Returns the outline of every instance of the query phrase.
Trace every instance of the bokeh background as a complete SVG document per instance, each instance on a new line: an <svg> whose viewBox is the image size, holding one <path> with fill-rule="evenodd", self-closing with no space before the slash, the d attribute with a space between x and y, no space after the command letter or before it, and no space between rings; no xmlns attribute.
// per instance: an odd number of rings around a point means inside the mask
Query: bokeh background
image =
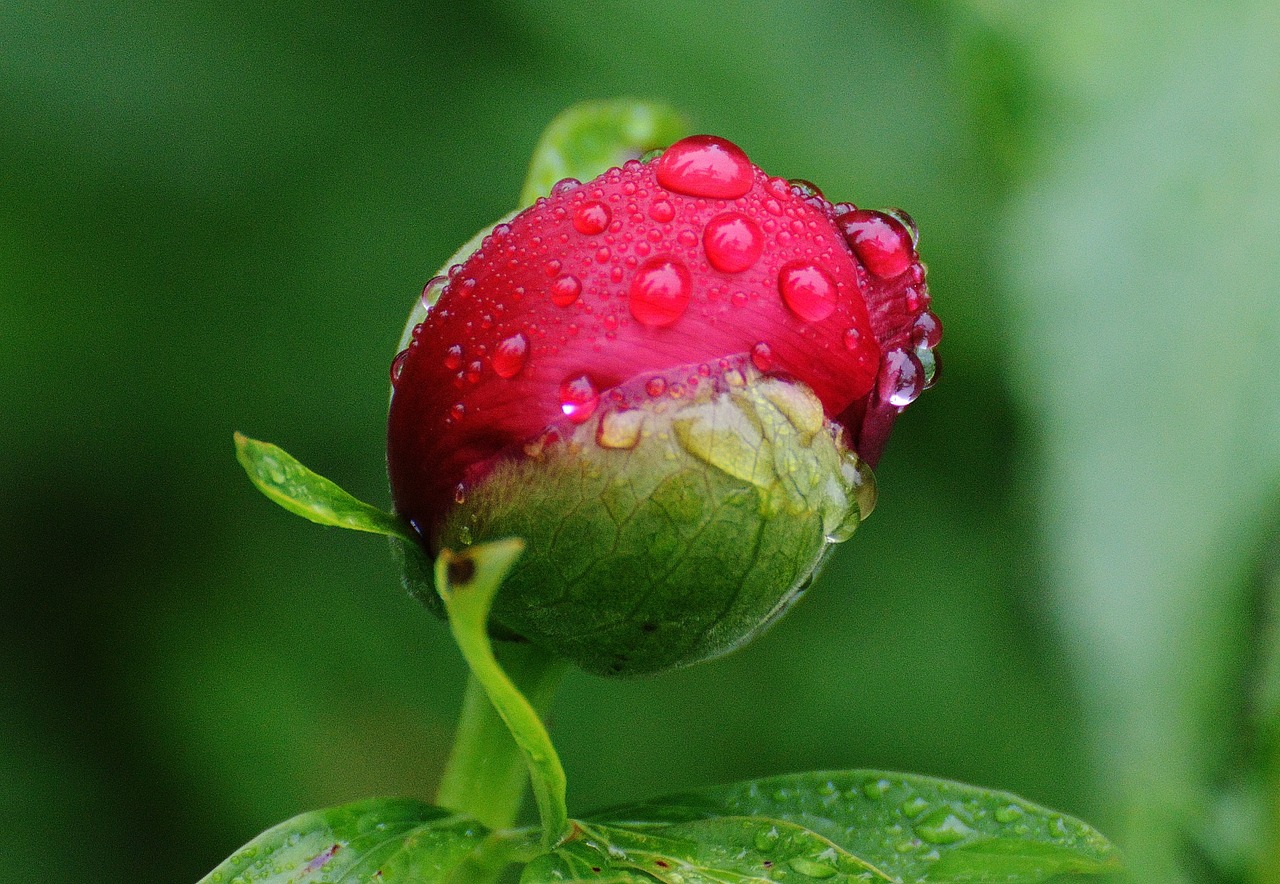
<svg viewBox="0 0 1280 884"><path fill-rule="evenodd" d="M1123 844L1140 881L1260 881L1276 858L1276 613L1280 485L1280 11L1274 0L1152 3L904 0L806 3L419 2L0 2L0 816L6 824L0 880L192 882L260 829L302 810L380 793L432 796L465 676L443 627L402 592L384 543L290 518L253 491L231 454L234 428L278 443L364 499L387 505L383 453L388 366L409 304L452 249L512 206L539 131L558 110L579 99L631 95L667 100L777 174L816 180L832 198L907 208L919 222L937 310L946 324L944 381L903 417L879 472L881 504L803 604L768 636L732 658L669 676L621 683L572 674L554 710L553 730L570 775L571 811L720 781L810 768L868 766L919 771L1007 789L1091 819Z"/></svg>

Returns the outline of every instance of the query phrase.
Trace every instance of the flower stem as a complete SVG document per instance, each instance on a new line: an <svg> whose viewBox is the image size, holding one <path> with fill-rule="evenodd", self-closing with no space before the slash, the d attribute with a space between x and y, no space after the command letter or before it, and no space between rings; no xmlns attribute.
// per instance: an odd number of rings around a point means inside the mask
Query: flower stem
<svg viewBox="0 0 1280 884"><path fill-rule="evenodd" d="M466 813L494 830L506 829L514 823L523 800L529 774L523 754L477 678L472 674L468 680L453 748L443 774L436 800L438 805ZM503 642L494 648L499 663L539 716L544 716L567 668L565 664L532 645Z"/></svg>
<svg viewBox="0 0 1280 884"><path fill-rule="evenodd" d="M539 713L499 664L488 636L488 614L501 582L524 548L518 538L477 545L458 555L445 549L435 563L435 584L443 601L454 638L471 671L473 680L487 697L493 714L504 724L526 764L542 824L543 846L549 849L562 840L569 830L565 799L565 774ZM519 802L511 797L513 777L507 764L501 760L504 753L495 722L486 722L483 708L476 710L478 691L470 691L459 738L464 747L454 753L458 765L493 774L468 783L466 771L447 772L446 784L456 801L475 807L492 800L503 814L514 814ZM556 681L549 672L535 673L555 666L545 661L531 667L532 685L549 680L543 692L549 694Z"/></svg>

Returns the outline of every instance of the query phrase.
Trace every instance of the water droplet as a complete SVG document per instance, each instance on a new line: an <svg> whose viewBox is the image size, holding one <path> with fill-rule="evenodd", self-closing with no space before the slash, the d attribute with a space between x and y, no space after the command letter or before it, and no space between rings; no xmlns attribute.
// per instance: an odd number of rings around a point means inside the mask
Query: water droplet
<svg viewBox="0 0 1280 884"><path fill-rule="evenodd" d="M574 423L581 424L591 417L599 403L599 393L586 375L579 375L564 381L560 386L559 392L561 412Z"/></svg>
<svg viewBox="0 0 1280 884"><path fill-rule="evenodd" d="M864 782L862 789L863 793L868 799L877 800L883 797L888 791L892 784L886 779L880 778Z"/></svg>
<svg viewBox="0 0 1280 884"><path fill-rule="evenodd" d="M973 832L970 826L948 807L942 807L929 814L914 825L915 832L924 840L933 844L951 844L962 840Z"/></svg>
<svg viewBox="0 0 1280 884"><path fill-rule="evenodd" d="M572 305L579 298L581 291L581 284L576 276L566 274L556 278L551 284L550 289L551 300L556 306L565 307Z"/></svg>
<svg viewBox="0 0 1280 884"><path fill-rule="evenodd" d="M942 326L937 316L931 312L926 311L916 318L911 330L911 342L915 348L931 350L938 346L942 337Z"/></svg>
<svg viewBox="0 0 1280 884"><path fill-rule="evenodd" d="M751 361L758 370L762 372L767 372L772 368L774 361L774 356L771 348L766 342L759 342L753 346L750 355Z"/></svg>
<svg viewBox="0 0 1280 884"><path fill-rule="evenodd" d="M675 213L675 209L670 201L663 199L659 199L651 204L649 210L650 217L654 220L660 223L667 223L673 220Z"/></svg>
<svg viewBox="0 0 1280 884"><path fill-rule="evenodd" d="M907 406L919 396L924 387L924 369L916 355L901 349L895 349L885 354L880 370L877 385L879 397L890 404L900 408Z"/></svg>
<svg viewBox="0 0 1280 884"><path fill-rule="evenodd" d="M814 879L823 879L831 877L837 874L837 869L830 864L813 860L805 857L794 857L788 861L788 865L798 873Z"/></svg>
<svg viewBox="0 0 1280 884"><path fill-rule="evenodd" d="M436 276L427 282L423 289L421 296L421 302L424 307L429 308L435 304L447 286L449 281L448 276Z"/></svg>
<svg viewBox="0 0 1280 884"><path fill-rule="evenodd" d="M856 352L859 348L861 343L861 335L857 328L849 328L844 331L842 337L843 342L846 349L852 352Z"/></svg>
<svg viewBox="0 0 1280 884"><path fill-rule="evenodd" d="M779 380L762 385L760 391L764 398L772 404L792 425L800 435L806 446L823 427L825 419L821 401L804 385Z"/></svg>
<svg viewBox="0 0 1280 884"><path fill-rule="evenodd" d="M645 388L648 395L655 398L660 396L666 391L666 380L660 377L652 377L646 383Z"/></svg>
<svg viewBox="0 0 1280 884"><path fill-rule="evenodd" d="M560 180L552 187L550 192L552 196L558 196L575 190L581 186L581 182L577 179L569 177Z"/></svg>
<svg viewBox="0 0 1280 884"><path fill-rule="evenodd" d="M901 812L909 818L915 818L925 811L929 806L929 802L922 797L917 795L904 802L901 806Z"/></svg>
<svg viewBox="0 0 1280 884"><path fill-rule="evenodd" d="M764 852L769 852L776 846L780 839L780 834L776 826L773 826L768 829L761 829L756 835L754 839L754 845L757 851Z"/></svg>
<svg viewBox="0 0 1280 884"><path fill-rule="evenodd" d="M522 370L526 362L528 355L529 343L527 337L522 333L517 333L499 342L492 358L492 365L495 373L502 378L512 378Z"/></svg>
<svg viewBox="0 0 1280 884"><path fill-rule="evenodd" d="M791 192L802 199L823 199L824 196L820 188L815 184L805 179L795 178L788 181Z"/></svg>
<svg viewBox="0 0 1280 884"><path fill-rule="evenodd" d="M406 361L409 355L409 350L405 349L398 353L391 363L390 370L390 380L393 385L399 381L401 375Z"/></svg>
<svg viewBox="0 0 1280 884"><path fill-rule="evenodd" d="M459 483L455 486L454 493L454 500L456 504L460 505L465 503L467 499L467 489L464 483Z"/></svg>
<svg viewBox="0 0 1280 884"><path fill-rule="evenodd" d="M888 215L898 221L909 234L913 248L918 248L919 238L919 231L918 226L910 214L902 209L894 207L890 207L883 210L884 214Z"/></svg>
<svg viewBox="0 0 1280 884"><path fill-rule="evenodd" d="M480 379L483 368L483 363L479 360L473 360L467 367L465 375L465 379L472 384L477 383Z"/></svg>
<svg viewBox="0 0 1280 884"><path fill-rule="evenodd" d="M751 188L754 176L752 165L742 149L725 139L706 135L698 135L683 139L670 146L657 162L656 175L659 184L670 191L696 197L723 199L733 199L745 195Z"/></svg>
<svg viewBox="0 0 1280 884"><path fill-rule="evenodd" d="M463 351L460 345L455 344L447 348L445 357L443 363L446 369L450 371L456 371L461 368L463 355Z"/></svg>
<svg viewBox="0 0 1280 884"><path fill-rule="evenodd" d="M603 232L609 225L611 218L611 213L607 205L599 201L589 201L578 207L574 213L572 225L580 233L586 235L596 235Z"/></svg>
<svg viewBox="0 0 1280 884"><path fill-rule="evenodd" d="M754 265L763 251L764 239L762 231L755 221L738 212L725 212L711 219L704 228L703 241L708 261L716 269L730 273L742 272Z"/></svg>
<svg viewBox="0 0 1280 884"><path fill-rule="evenodd" d="M927 349L916 349L915 354L922 367L923 377L922 390L928 390L935 386L941 374L941 360L936 351Z"/></svg>
<svg viewBox="0 0 1280 884"><path fill-rule="evenodd" d="M897 277L911 266L913 250L910 233L899 221L883 213L869 210L857 210L840 215L836 221L849 246L860 261L872 273L883 278Z"/></svg>
<svg viewBox="0 0 1280 884"><path fill-rule="evenodd" d="M857 507L859 520L866 520L872 513L876 505L878 494L876 478L870 465L852 452L847 452L842 463L842 469L850 486L851 492Z"/></svg>
<svg viewBox="0 0 1280 884"><path fill-rule="evenodd" d="M1017 805L1013 804L1009 804L1004 806L997 808L993 814L996 821L1003 824L1011 823L1016 821L1024 815L1023 809Z"/></svg>
<svg viewBox="0 0 1280 884"><path fill-rule="evenodd" d="M837 306L837 286L828 273L818 265L805 261L795 261L787 264L779 271L778 287L785 303L799 317L810 322L819 322L830 316Z"/></svg>
<svg viewBox="0 0 1280 884"><path fill-rule="evenodd" d="M465 405L459 402L453 405L450 410L450 417L455 420L460 420L465 415L466 411Z"/></svg>
<svg viewBox="0 0 1280 884"><path fill-rule="evenodd" d="M642 164L647 164L661 157L666 150L663 148L655 148L644 152L640 157L639 160Z"/></svg>
<svg viewBox="0 0 1280 884"><path fill-rule="evenodd" d="M637 445L645 419L645 412L639 409L613 410L604 415L598 425L596 438L599 445L604 448L615 449L631 449Z"/></svg>
<svg viewBox="0 0 1280 884"><path fill-rule="evenodd" d="M686 266L678 260L667 257L655 257L649 259L638 269L630 287L629 305L632 315L643 324L653 327L669 326L680 318L688 307L692 292L692 279Z"/></svg>

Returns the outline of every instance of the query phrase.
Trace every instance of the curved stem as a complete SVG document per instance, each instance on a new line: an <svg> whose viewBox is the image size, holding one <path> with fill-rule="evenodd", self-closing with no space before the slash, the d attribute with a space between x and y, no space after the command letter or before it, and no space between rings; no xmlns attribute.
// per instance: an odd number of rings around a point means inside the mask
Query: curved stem
<svg viewBox="0 0 1280 884"><path fill-rule="evenodd" d="M528 769L543 828L543 845L550 848L567 836L569 830L565 798L565 774L539 713L503 670L494 654L487 631L489 611L500 584L523 549L523 542L516 538L476 546L458 555L446 550L437 559L435 571L436 587L444 603L454 637L474 677L521 752Z"/></svg>

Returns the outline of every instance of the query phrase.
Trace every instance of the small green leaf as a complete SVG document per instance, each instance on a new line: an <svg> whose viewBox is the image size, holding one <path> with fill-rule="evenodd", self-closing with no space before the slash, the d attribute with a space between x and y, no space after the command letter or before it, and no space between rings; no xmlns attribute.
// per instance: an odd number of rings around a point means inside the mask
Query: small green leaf
<svg viewBox="0 0 1280 884"><path fill-rule="evenodd" d="M1117 870L1120 864L1111 843L1086 824L1007 794L925 777L873 771L845 771L791 775L705 790L606 811L574 827L573 834L552 856L529 865L522 879L525 884L569 880L636 880L729 882L787 880L934 882L990 883L1015 881L1030 884L1064 874L1098 874Z"/></svg>
<svg viewBox="0 0 1280 884"><path fill-rule="evenodd" d="M287 510L319 524L385 535L410 543L418 543L413 531L397 517L356 499L331 481L311 471L279 447L236 433L234 437L237 457L252 482L269 498Z"/></svg>
<svg viewBox="0 0 1280 884"><path fill-rule="evenodd" d="M346 884L378 884L395 881L411 881L426 884L449 882L461 884L480 877L476 872L506 863L511 857L512 842L491 835L486 828L470 818L410 799L372 799L299 815L262 833L209 873L199 884L292 884L342 881Z"/></svg>
<svg viewBox="0 0 1280 884"><path fill-rule="evenodd" d="M539 197L547 195L558 180L570 177L585 181L596 177L611 167L617 166L654 148L664 147L690 133L687 121L673 109L663 104L626 99L585 102L570 107L557 116L545 130L534 153L520 200L521 209L530 205Z"/></svg>

